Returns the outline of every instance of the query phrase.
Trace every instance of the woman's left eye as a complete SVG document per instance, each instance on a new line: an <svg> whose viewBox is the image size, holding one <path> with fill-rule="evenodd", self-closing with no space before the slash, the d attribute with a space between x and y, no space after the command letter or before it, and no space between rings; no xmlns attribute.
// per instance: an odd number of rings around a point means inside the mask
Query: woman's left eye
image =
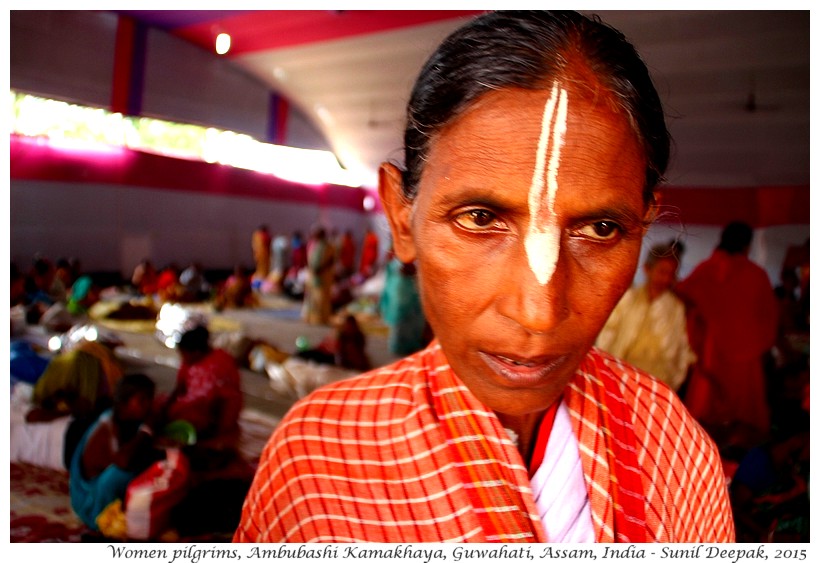
<svg viewBox="0 0 820 563"><path fill-rule="evenodd" d="M622 234L622 229L619 224L612 221L604 220L600 220L580 226L576 231L578 235L591 239L599 241L609 241L614 239Z"/></svg>
<svg viewBox="0 0 820 563"><path fill-rule="evenodd" d="M457 225L465 229L475 231L500 230L506 228L506 225L498 218L496 214L489 210L481 208L476 208L461 212L455 216L454 221Z"/></svg>

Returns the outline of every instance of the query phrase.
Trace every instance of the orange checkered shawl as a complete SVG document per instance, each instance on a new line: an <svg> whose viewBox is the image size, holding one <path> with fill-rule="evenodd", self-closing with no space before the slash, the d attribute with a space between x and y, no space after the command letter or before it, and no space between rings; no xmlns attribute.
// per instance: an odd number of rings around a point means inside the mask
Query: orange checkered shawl
<svg viewBox="0 0 820 563"><path fill-rule="evenodd" d="M548 541L534 503L527 468L494 413L477 400L451 369L436 342L425 350L384 368L321 388L295 406L276 430L264 450L233 541L243 542L445 542ZM597 542L734 542L734 530L720 459L713 444L666 386L605 354L592 349L563 394L580 447Z"/></svg>

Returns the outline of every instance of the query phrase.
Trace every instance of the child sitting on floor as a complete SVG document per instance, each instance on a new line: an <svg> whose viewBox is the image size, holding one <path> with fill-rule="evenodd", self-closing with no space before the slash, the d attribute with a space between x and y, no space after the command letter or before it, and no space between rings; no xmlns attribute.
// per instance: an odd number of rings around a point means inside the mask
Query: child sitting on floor
<svg viewBox="0 0 820 563"><path fill-rule="evenodd" d="M72 508L86 525L93 530L98 530L97 518L111 502L123 499L129 483L141 472L162 456L153 448L153 432L147 422L152 411L155 388L155 382L145 374L127 374L118 381L113 398L113 407L102 413L97 420L86 432L73 453L69 470L69 488Z"/></svg>

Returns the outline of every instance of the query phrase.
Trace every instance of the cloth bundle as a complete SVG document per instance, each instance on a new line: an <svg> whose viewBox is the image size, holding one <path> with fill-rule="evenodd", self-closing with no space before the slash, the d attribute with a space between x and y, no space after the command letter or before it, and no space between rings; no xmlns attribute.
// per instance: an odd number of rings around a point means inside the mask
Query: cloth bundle
<svg viewBox="0 0 820 563"><path fill-rule="evenodd" d="M125 512L128 536L133 539L143 540L156 538L170 527L172 510L184 499L190 474L190 466L187 459L177 447L167 450L166 458L153 464L130 483L126 492Z"/></svg>

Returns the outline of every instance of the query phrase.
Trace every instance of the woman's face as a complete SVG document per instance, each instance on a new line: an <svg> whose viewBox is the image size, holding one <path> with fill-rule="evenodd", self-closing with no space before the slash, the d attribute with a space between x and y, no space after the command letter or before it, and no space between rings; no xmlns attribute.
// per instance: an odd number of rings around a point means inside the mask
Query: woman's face
<svg viewBox="0 0 820 563"><path fill-rule="evenodd" d="M138 392L131 396L127 401L121 411L121 420L126 421L133 421L140 422L146 420L151 410L153 403L153 397L145 392Z"/></svg>
<svg viewBox="0 0 820 563"><path fill-rule="evenodd" d="M674 258L660 258L651 266L645 269L647 281L650 292L653 296L658 296L671 289L675 283L677 279L678 261Z"/></svg>
<svg viewBox="0 0 820 563"><path fill-rule="evenodd" d="M452 368L482 402L497 412L518 416L544 410L557 398L594 341L608 315L631 282L637 265L648 207L643 198L645 159L635 136L625 118L575 88L557 82L551 90L505 89L486 94L433 140L416 198L410 206L400 199L400 174L389 165L383 166L381 190L393 231L396 253L403 262L415 260L425 314Z"/></svg>

